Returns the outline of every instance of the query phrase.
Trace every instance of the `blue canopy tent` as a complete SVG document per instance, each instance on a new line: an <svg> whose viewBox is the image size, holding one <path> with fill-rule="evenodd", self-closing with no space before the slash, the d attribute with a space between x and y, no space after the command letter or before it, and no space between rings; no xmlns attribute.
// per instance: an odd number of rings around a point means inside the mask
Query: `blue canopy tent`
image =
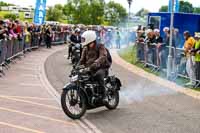
<svg viewBox="0 0 200 133"><path fill-rule="evenodd" d="M187 30L188 30L193 36L195 32L200 32L200 14L196 14L180 13L175 13L174 16L174 28L178 28L179 29L179 33L181 37L181 45L182 47L184 43L183 32ZM163 30L164 27L170 27L170 13L149 13L148 16L148 23L149 25L153 25L154 28L156 28L160 29L161 33L161 37L162 36L164 35Z"/></svg>

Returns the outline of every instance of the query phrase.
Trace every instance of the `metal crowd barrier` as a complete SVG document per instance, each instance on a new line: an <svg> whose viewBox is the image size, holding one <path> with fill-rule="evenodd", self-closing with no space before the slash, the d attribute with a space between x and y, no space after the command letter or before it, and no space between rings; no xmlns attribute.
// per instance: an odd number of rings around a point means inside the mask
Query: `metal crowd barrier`
<svg viewBox="0 0 200 133"><path fill-rule="evenodd" d="M136 54L137 62L139 62L143 64L143 67L147 67L148 66L150 68L151 72L157 72L161 70L162 72L166 73L167 67L167 63L169 51L169 46L167 46L165 47L162 43L160 47L157 47L157 44L148 44L140 42L136 42ZM172 47L172 74L171 72L173 79L171 80L175 80L179 77L190 79L189 78L188 74L187 76L186 67L186 57L183 49L179 48ZM200 83L200 81L193 79L194 82L198 82L197 83L196 88Z"/></svg>
<svg viewBox="0 0 200 133"><path fill-rule="evenodd" d="M16 38L8 39L0 40L0 72L1 74L3 70L3 66L7 65L10 61L11 62L14 58L19 57L24 54L25 54L25 52L30 50L33 49L38 48L41 46L45 45L45 34L35 33L33 33L29 35L24 35L20 40ZM52 44L62 44L67 41L67 36L66 32L56 32L55 35L55 39L54 41L52 37Z"/></svg>
<svg viewBox="0 0 200 133"><path fill-rule="evenodd" d="M67 33L68 32L54 32L53 35L52 40L52 44L61 44L65 43L67 38L66 39Z"/></svg>

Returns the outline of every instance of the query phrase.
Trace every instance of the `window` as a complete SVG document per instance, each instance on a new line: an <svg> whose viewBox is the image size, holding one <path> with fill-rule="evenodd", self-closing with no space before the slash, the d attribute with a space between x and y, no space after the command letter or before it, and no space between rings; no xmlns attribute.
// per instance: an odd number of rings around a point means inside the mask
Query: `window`
<svg viewBox="0 0 200 133"><path fill-rule="evenodd" d="M161 17L159 16L150 16L149 20L149 24L153 25L154 29L160 29L160 27Z"/></svg>

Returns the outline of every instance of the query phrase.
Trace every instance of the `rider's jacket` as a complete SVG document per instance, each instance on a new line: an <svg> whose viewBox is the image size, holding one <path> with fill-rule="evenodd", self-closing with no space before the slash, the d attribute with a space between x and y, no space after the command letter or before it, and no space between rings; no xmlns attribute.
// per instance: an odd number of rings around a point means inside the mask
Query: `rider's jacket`
<svg viewBox="0 0 200 133"><path fill-rule="evenodd" d="M81 43L81 36L77 36L73 34L72 34L70 38L70 41L74 43Z"/></svg>
<svg viewBox="0 0 200 133"><path fill-rule="evenodd" d="M111 65L110 64L108 60L107 59L107 51L104 46L103 44L99 44L99 46L94 46L93 48L85 47L84 47L81 58L79 64L80 65L85 65L85 66L90 68L91 70L96 71L100 69L104 69L108 67L107 66Z"/></svg>

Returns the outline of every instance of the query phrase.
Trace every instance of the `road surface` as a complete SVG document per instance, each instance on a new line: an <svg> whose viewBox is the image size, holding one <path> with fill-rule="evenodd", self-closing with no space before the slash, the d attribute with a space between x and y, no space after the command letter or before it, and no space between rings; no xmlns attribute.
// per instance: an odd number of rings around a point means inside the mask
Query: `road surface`
<svg viewBox="0 0 200 133"><path fill-rule="evenodd" d="M97 127L101 131L104 133L200 133L200 101L191 97L185 95L174 91L138 75L133 73L114 63L113 62L112 72L122 80L123 85L122 89L120 93L120 103L119 108L113 111L110 111L103 107L101 108L90 111L88 111L85 117ZM64 56L67 52L67 50L62 50L50 56L47 60L45 64L46 73L49 81L56 90L61 93L63 86L69 81L68 76L71 69L71 64Z"/></svg>

